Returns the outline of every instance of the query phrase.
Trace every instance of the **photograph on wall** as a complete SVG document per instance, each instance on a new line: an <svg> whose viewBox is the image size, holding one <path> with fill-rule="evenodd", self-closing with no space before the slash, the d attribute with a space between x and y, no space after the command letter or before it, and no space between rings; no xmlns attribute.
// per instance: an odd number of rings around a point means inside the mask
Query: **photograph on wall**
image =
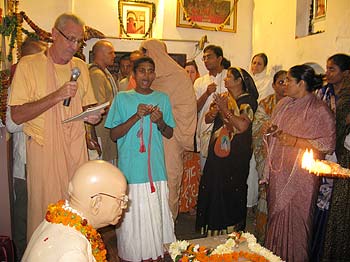
<svg viewBox="0 0 350 262"><path fill-rule="evenodd" d="M314 16L315 19L321 18L326 16L326 4L327 0L313 0Z"/></svg>
<svg viewBox="0 0 350 262"><path fill-rule="evenodd" d="M192 28L208 30L230 32L236 32L237 16L237 0L219 0L215 1L207 0L177 0L177 19L176 23L177 27Z"/></svg>
<svg viewBox="0 0 350 262"><path fill-rule="evenodd" d="M155 14L155 8L154 3L150 3L143 1L119 1L118 8L119 13L120 29L121 36L125 37L136 38L140 38L151 37L152 29L153 22Z"/></svg>

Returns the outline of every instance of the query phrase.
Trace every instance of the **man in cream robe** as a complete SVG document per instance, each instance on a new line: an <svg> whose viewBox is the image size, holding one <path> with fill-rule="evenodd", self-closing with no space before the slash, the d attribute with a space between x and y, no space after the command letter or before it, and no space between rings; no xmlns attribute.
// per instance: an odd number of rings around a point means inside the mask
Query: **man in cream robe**
<svg viewBox="0 0 350 262"><path fill-rule="evenodd" d="M9 101L13 121L17 124L24 124L24 131L28 138L27 143L28 221L27 240L44 217L47 205L61 199L67 198L68 182L77 168L87 160L87 150L85 135L84 123L79 121L62 124L62 120L82 112L84 106L96 103L91 84L87 67L83 61L73 56L83 42L84 30L84 24L79 18L71 14L63 14L58 17L52 30L53 45L47 51L22 58L17 67L12 84L12 90ZM70 81L71 71L73 67L79 67L81 74L77 81ZM92 124L97 123L100 119L100 114L90 116L84 120ZM63 106L63 100L71 98L70 106Z"/></svg>
<svg viewBox="0 0 350 262"><path fill-rule="evenodd" d="M93 63L89 65L89 72L93 90L96 98L99 104L103 103L108 102L112 103L114 97L117 93L118 89L117 84L109 71L106 66L114 64L115 52L112 43L106 40L100 40L95 43L92 49L93 57ZM110 162L116 165L117 154L116 143L113 142L110 137L110 130L104 127L106 117L105 115L103 119L99 124L94 127L96 129L92 131L97 137L99 145L101 148L102 153L101 158L95 156L95 158L92 157L93 154L98 155L96 151L89 151L90 160L97 159L102 159Z"/></svg>

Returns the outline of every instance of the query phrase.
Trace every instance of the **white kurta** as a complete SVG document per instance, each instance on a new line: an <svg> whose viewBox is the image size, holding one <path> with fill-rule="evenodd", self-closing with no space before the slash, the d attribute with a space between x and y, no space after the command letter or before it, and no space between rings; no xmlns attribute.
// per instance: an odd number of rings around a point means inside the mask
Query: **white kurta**
<svg viewBox="0 0 350 262"><path fill-rule="evenodd" d="M201 159L201 168L203 171L204 163L203 158L206 159L210 136L213 125L205 123L205 115L208 111L211 104L213 100L213 92L208 98L205 103L203 107L198 113L198 120L196 133L196 137L197 147L200 151ZM224 80L226 78L227 70L221 70L223 71L215 76L211 76L207 74L197 79L194 84L194 87L197 100L206 92L208 85L214 82L217 86L216 93L222 93L226 91ZM209 135L207 137L205 133Z"/></svg>

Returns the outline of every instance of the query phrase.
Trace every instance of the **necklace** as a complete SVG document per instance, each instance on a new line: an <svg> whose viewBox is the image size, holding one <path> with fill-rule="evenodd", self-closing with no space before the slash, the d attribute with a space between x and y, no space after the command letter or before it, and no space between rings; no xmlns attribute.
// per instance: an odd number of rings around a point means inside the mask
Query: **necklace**
<svg viewBox="0 0 350 262"><path fill-rule="evenodd" d="M68 201L61 200L54 204L50 204L48 207L47 212L45 217L46 221L56 224L61 224L75 228L79 232L84 235L91 245L93 255L97 262L107 262L106 256L107 252L104 244L102 240L101 236L88 222L79 212L70 207Z"/></svg>

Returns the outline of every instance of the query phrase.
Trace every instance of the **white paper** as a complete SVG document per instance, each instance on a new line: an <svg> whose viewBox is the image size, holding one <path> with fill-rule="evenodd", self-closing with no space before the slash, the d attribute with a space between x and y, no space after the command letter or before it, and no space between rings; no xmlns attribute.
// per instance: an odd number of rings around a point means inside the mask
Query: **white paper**
<svg viewBox="0 0 350 262"><path fill-rule="evenodd" d="M100 105L86 109L86 110L79 114L71 117L62 121L62 123L67 123L73 121L83 120L86 117L90 115L96 114L97 113L101 110L107 107L110 103L109 101Z"/></svg>

